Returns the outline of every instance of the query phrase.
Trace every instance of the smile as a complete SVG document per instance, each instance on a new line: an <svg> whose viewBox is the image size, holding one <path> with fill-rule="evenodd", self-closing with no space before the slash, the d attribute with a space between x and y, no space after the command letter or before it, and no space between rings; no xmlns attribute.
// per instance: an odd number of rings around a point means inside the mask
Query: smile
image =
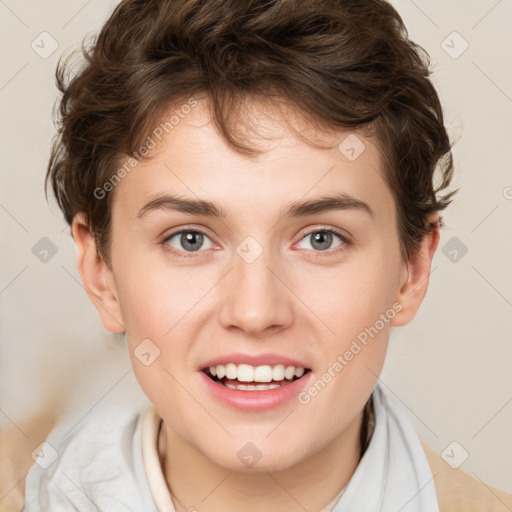
<svg viewBox="0 0 512 512"><path fill-rule="evenodd" d="M247 364L243 364L228 363L209 367L203 370L207 376L217 383L227 388L236 390L247 391L265 391L279 388L288 385L301 377L310 370L303 367L287 366L283 364L254 366Z"/></svg>
<svg viewBox="0 0 512 512"><path fill-rule="evenodd" d="M204 362L198 369L201 384L207 396L223 406L245 412L261 412L279 407L292 401L307 385L314 376L313 370L307 366L303 360L292 358L282 354L272 353L249 354L245 353L232 353L217 357Z"/></svg>

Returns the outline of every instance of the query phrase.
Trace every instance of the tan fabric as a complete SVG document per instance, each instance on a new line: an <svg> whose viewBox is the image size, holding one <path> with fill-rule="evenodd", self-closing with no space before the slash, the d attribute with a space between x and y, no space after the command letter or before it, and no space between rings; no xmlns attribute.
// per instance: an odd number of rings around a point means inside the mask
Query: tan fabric
<svg viewBox="0 0 512 512"><path fill-rule="evenodd" d="M0 434L0 512L18 512L24 507L24 495L26 475L34 462L31 456L33 450L44 441L56 422L59 411L56 407L47 412L39 414L17 426L12 425L3 427Z"/></svg>
<svg viewBox="0 0 512 512"><path fill-rule="evenodd" d="M440 512L512 512L512 495L490 486L460 469L452 469L435 450L422 441L422 445L426 454L434 479Z"/></svg>

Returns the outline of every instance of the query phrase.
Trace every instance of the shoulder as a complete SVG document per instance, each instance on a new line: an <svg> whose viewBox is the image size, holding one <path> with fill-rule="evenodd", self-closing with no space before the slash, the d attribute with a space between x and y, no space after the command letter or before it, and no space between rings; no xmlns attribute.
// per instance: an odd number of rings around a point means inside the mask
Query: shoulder
<svg viewBox="0 0 512 512"><path fill-rule="evenodd" d="M42 510L62 511L67 510L89 510L92 503L101 510L125 510L126 505L144 510L150 510L142 462L140 432L142 420L145 410L114 406L108 409L104 408L91 412L74 425L52 431L43 445L39 456L27 475L25 494L25 512L38 512Z"/></svg>
<svg viewBox="0 0 512 512"><path fill-rule="evenodd" d="M504 512L512 510L512 495L494 487L490 486L459 468L453 470L432 447L421 441L422 446L427 457L434 479L440 512Z"/></svg>

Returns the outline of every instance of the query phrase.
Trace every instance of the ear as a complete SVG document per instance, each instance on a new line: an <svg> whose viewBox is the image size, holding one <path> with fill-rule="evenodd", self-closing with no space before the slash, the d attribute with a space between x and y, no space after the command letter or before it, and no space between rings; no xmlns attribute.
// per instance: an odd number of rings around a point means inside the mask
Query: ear
<svg viewBox="0 0 512 512"><path fill-rule="evenodd" d="M88 297L96 308L103 326L111 333L121 333L125 332L113 273L97 250L96 242L90 231L87 219L84 213L79 213L74 217L71 228L72 235L77 247L78 254L77 259L77 268Z"/></svg>
<svg viewBox="0 0 512 512"><path fill-rule="evenodd" d="M404 271L400 289L395 300L401 304L402 308L391 321L391 325L395 327L404 325L408 323L414 318L422 303L428 288L432 260L438 245L440 237L440 222L438 213L433 213L428 216L427 221L428 231L424 236L419 250L410 256L409 261L405 264Z"/></svg>

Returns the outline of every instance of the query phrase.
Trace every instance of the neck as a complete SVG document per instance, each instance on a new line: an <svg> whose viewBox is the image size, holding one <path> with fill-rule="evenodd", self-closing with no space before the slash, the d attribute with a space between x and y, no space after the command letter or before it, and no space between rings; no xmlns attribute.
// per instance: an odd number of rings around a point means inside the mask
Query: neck
<svg viewBox="0 0 512 512"><path fill-rule="evenodd" d="M339 436L321 450L295 466L279 471L262 471L240 472L230 471L214 463L175 433L165 423L162 427L160 441L160 450L163 457L163 470L168 486L171 490L176 512L185 512L196 509L207 512L232 512L237 511L254 512L266 509L278 512L291 512L309 510L319 510L333 500L349 481L359 462L362 450L361 433L366 431L363 421L367 417L361 412Z"/></svg>

